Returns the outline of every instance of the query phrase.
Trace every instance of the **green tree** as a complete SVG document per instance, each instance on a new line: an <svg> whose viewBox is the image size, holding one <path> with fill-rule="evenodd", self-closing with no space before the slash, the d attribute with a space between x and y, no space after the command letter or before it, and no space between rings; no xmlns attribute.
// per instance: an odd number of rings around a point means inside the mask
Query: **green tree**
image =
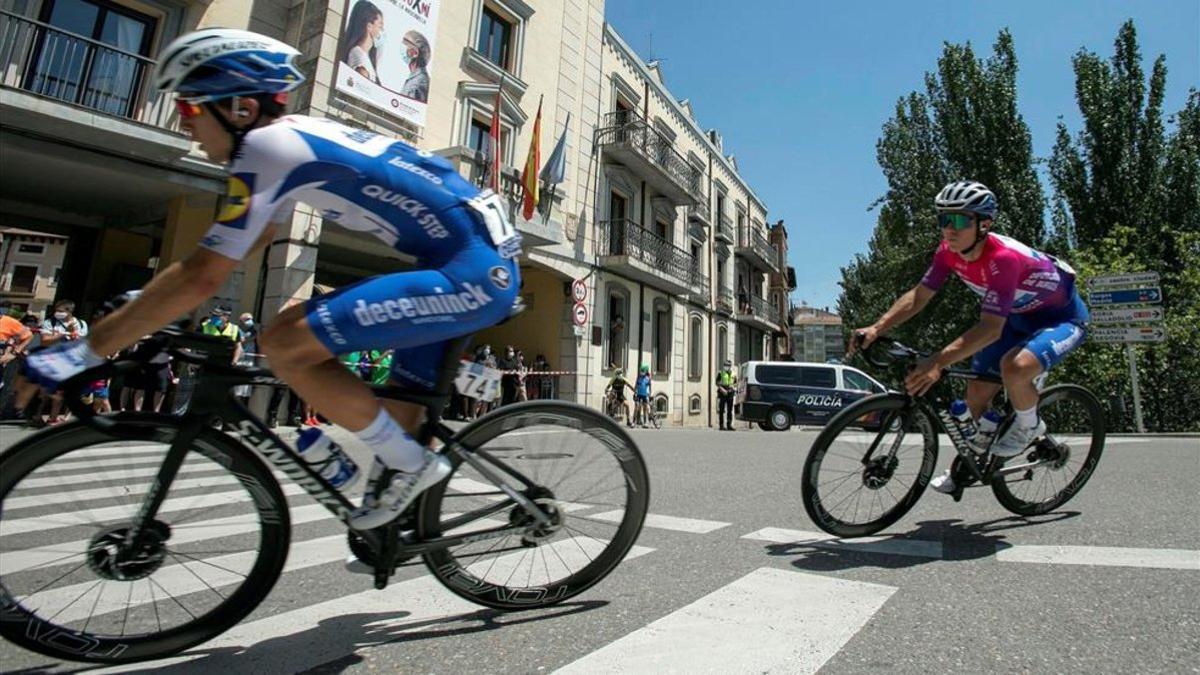
<svg viewBox="0 0 1200 675"><path fill-rule="evenodd" d="M1167 75L1165 56L1156 58L1147 82L1134 25L1127 21L1119 30L1112 58L1106 61L1083 49L1074 58L1076 96L1084 123L1076 137L1060 122L1049 172L1056 195L1053 242L1057 248L1065 244L1072 248L1066 255L1077 265L1082 279L1103 274L1151 270L1161 274L1167 342L1136 347L1147 427L1152 430L1200 430L1200 338L1194 329L1200 319L1200 95L1193 88L1184 107L1171 121L1176 126L1168 138L1161 116ZM1082 382L1105 394L1120 394L1129 415L1114 421L1114 428L1132 428L1132 406L1124 348L1091 342L1055 376Z"/></svg>
<svg viewBox="0 0 1200 675"><path fill-rule="evenodd" d="M945 44L935 72L926 74L924 92L914 92L898 101L893 117L884 124L876 155L889 186L886 194L879 202L877 225L865 255L858 255L843 271L839 310L848 329L869 324L883 313L900 293L918 283L941 239L932 202L938 191L951 180L968 179L982 181L995 191L1002 207L995 229L1037 246L1044 240L1044 198L1034 167L1030 131L1018 111L1016 83L1017 64L1012 37L1007 31L1000 31L988 60L978 59L970 45ZM896 332L899 339L930 348L941 347L974 323L978 301L962 284L948 283L918 321L911 321Z"/></svg>

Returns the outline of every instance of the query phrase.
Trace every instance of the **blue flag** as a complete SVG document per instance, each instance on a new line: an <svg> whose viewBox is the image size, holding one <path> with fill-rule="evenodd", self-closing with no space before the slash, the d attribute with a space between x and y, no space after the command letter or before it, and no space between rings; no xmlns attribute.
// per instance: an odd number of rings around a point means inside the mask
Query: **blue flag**
<svg viewBox="0 0 1200 675"><path fill-rule="evenodd" d="M549 185L555 185L562 182L565 178L566 159L565 154L565 146L571 113L568 113L564 128L548 160L539 175L542 181Z"/></svg>

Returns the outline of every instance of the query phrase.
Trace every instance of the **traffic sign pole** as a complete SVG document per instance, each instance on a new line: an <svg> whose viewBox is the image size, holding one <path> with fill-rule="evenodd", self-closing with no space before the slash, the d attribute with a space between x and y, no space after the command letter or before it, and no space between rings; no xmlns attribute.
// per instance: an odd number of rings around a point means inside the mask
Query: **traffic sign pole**
<svg viewBox="0 0 1200 675"><path fill-rule="evenodd" d="M1137 364L1134 349L1132 343L1126 343L1127 357L1129 361L1134 405L1135 422L1138 432L1143 434L1146 433L1142 412L1139 383Z"/></svg>

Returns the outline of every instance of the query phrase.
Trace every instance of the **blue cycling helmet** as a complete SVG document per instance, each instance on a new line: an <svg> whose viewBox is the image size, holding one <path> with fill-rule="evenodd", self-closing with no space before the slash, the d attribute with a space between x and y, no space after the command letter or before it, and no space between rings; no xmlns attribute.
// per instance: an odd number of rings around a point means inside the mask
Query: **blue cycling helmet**
<svg viewBox="0 0 1200 675"><path fill-rule="evenodd" d="M153 83L158 91L174 92L194 103L204 103L232 97L259 94L279 94L295 89L306 79L293 62L300 53L290 45L260 34L243 30L223 28L211 28L188 33L176 39L162 51Z"/></svg>
<svg viewBox="0 0 1200 675"><path fill-rule="evenodd" d="M998 209L997 201L993 192L981 183L974 181L964 181L951 182L941 190L935 199L935 205L938 212L951 211L971 212L987 219L994 219Z"/></svg>

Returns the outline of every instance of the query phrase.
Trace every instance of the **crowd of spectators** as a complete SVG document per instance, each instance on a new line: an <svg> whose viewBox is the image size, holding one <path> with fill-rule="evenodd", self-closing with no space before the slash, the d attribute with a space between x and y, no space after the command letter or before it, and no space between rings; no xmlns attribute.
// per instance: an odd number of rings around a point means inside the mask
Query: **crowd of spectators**
<svg viewBox="0 0 1200 675"><path fill-rule="evenodd" d="M22 410L16 410L12 383L28 350L59 341L79 339L88 335L89 322L75 316L75 303L64 299L54 305L51 315L44 320L30 313L16 318L7 302L0 301L0 419L22 420L34 427L59 424L68 418L61 393L37 396ZM84 392L84 402L102 414L114 411L181 412L188 400L188 366L176 366L167 352L145 355L146 366L141 371L94 382ZM533 399L556 398L557 376L537 374L552 370L544 355L538 354L531 364L522 351L509 344L500 355L494 354L490 345L484 344L462 358L502 371L499 395L488 402L453 391L445 417L470 421L500 406ZM234 343L233 362L246 366L263 365L258 348L259 327L250 313L245 311L234 322L230 308L217 305L195 328L204 334L228 338ZM285 386L273 389L267 408L267 424L274 429L282 418L290 426L321 424L320 414ZM388 384L393 356L392 350L368 350L339 355L340 360L346 367L370 384ZM145 339L123 353L108 357L136 356L151 347ZM248 385L235 389L234 395L247 405L251 392ZM93 324L105 315L101 309L90 317ZM283 406L285 394L289 402Z"/></svg>

